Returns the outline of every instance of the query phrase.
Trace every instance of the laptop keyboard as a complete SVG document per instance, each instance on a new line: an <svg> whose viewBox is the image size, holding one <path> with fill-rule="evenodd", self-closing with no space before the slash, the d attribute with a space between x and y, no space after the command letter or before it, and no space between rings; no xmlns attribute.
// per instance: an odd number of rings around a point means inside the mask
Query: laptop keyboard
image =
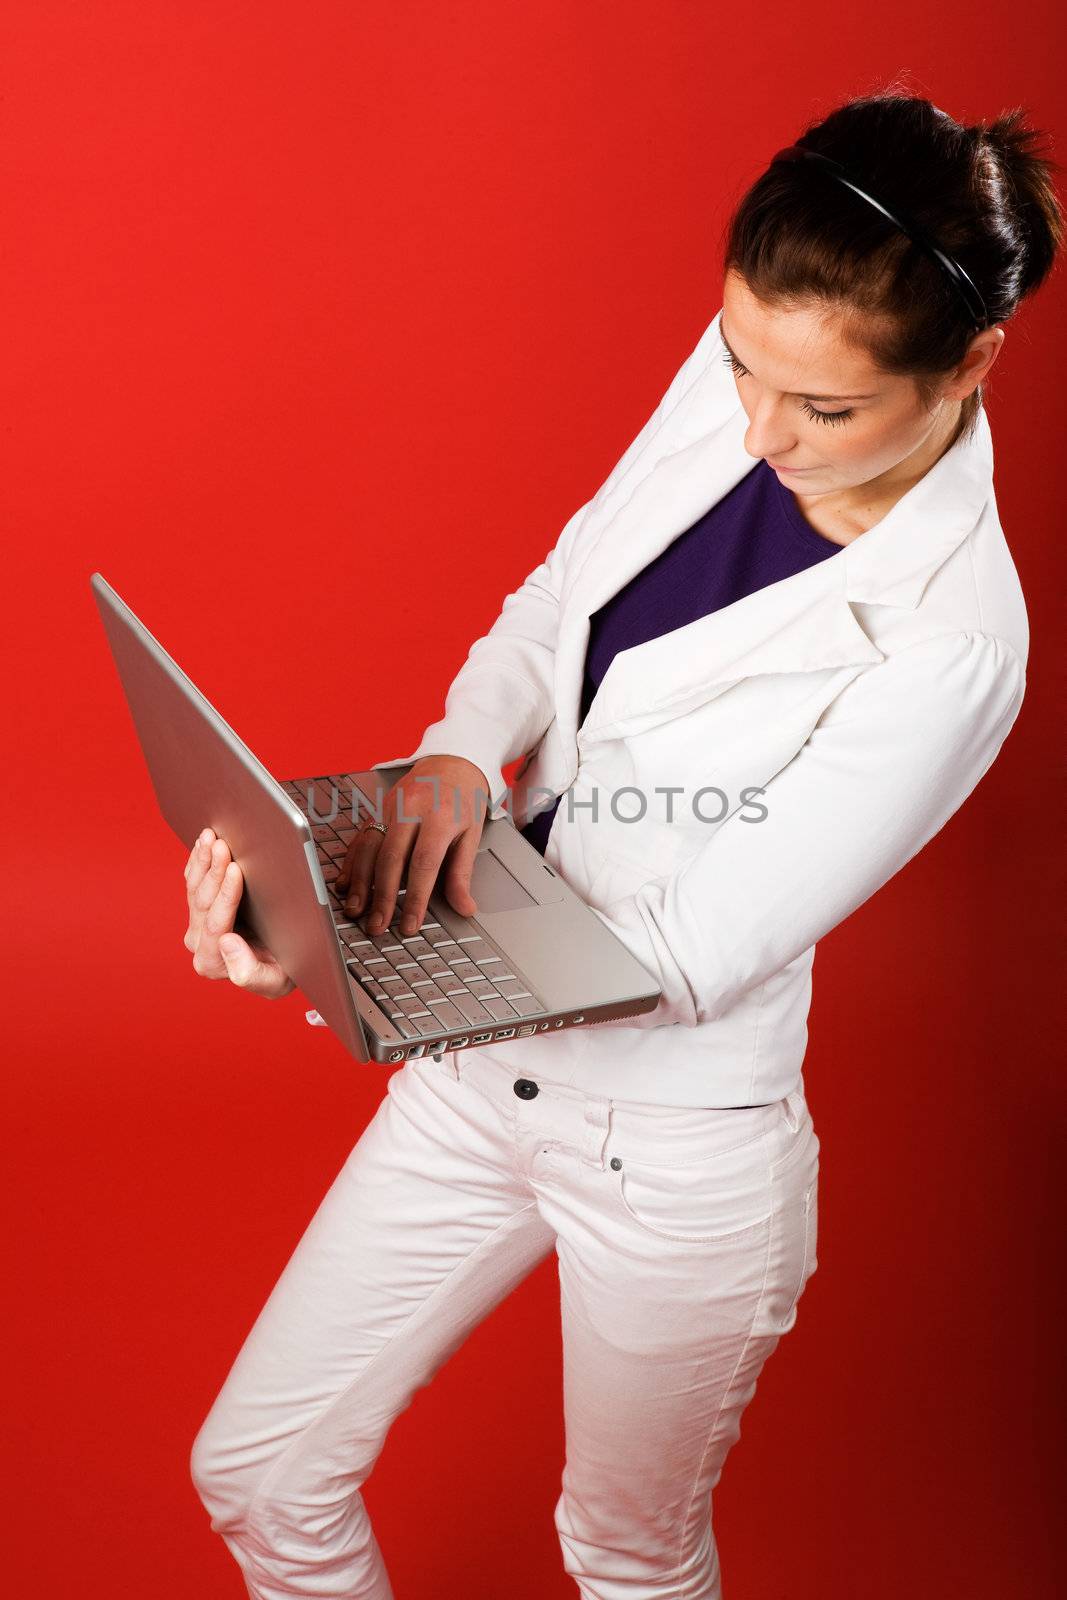
<svg viewBox="0 0 1067 1600"><path fill-rule="evenodd" d="M490 1029L499 1038L501 1026L514 1024L517 1032L533 1032L525 1019L545 1015L548 1008L513 969L503 951L470 921L451 912L448 928L434 916L432 898L424 921L414 934L401 934L398 927L407 889L399 888L390 927L374 934L366 930L366 914L354 919L346 913L334 885L355 830L351 812L351 789L343 778L283 783L283 787L307 815L329 897L332 914L350 975L389 1017L401 1035L409 1040ZM313 786L315 811L331 820L317 823L308 803L308 786ZM330 784L336 785L331 805Z"/></svg>

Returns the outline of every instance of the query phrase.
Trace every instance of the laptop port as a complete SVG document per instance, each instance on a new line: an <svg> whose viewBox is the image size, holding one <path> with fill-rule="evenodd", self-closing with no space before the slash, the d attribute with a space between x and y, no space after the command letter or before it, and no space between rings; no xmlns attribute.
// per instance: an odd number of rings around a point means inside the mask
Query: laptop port
<svg viewBox="0 0 1067 1600"><path fill-rule="evenodd" d="M447 1047L450 1049L456 1049L464 1047L468 1045L470 1041L468 1035L463 1035L449 1041Z"/></svg>
<svg viewBox="0 0 1067 1600"><path fill-rule="evenodd" d="M473 1036L472 1041L474 1045L482 1044L490 1041L492 1036L490 1032L483 1032Z"/></svg>
<svg viewBox="0 0 1067 1600"><path fill-rule="evenodd" d="M519 1027L517 1031L520 1037L534 1035L537 1031L537 1025L531 1023Z"/></svg>
<svg viewBox="0 0 1067 1600"><path fill-rule="evenodd" d="M512 1027L496 1030L494 1037L497 1039L506 1039L515 1036L516 1029Z"/></svg>
<svg viewBox="0 0 1067 1600"><path fill-rule="evenodd" d="M411 1060L423 1056L425 1049L425 1044L420 1043L410 1047L407 1054L407 1059Z"/></svg>

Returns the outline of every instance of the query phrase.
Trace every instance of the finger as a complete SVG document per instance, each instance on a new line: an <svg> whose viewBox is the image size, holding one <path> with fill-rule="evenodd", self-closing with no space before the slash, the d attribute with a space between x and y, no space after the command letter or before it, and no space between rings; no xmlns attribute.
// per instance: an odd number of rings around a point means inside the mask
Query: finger
<svg viewBox="0 0 1067 1600"><path fill-rule="evenodd" d="M277 962L261 958L240 935L231 932L224 935L220 942L220 953L227 975L232 983L267 998L279 998L295 986Z"/></svg>
<svg viewBox="0 0 1067 1600"><path fill-rule="evenodd" d="M384 835L378 834L380 841L374 860L371 906L366 925L370 933L379 932L390 925L394 913L397 895L408 858L417 837L422 830L418 823L400 824L393 822Z"/></svg>
<svg viewBox="0 0 1067 1600"><path fill-rule="evenodd" d="M455 836L454 825L432 818L424 821L415 840L408 864L406 890L399 931L406 936L414 933L424 920L429 899L434 890L443 860Z"/></svg>
<svg viewBox="0 0 1067 1600"><path fill-rule="evenodd" d="M454 841L448 854L443 877L443 888L449 902L461 916L473 916L477 911L477 905L471 893L470 881L482 834L481 822L465 829Z"/></svg>
<svg viewBox="0 0 1067 1600"><path fill-rule="evenodd" d="M232 930L236 912L244 885L238 864L230 860L223 871L215 896L203 914L193 958L194 969L198 974L212 978L220 978L228 975L218 942L221 935ZM205 885L213 881L214 868L204 879L198 894L205 894Z"/></svg>
<svg viewBox="0 0 1067 1600"><path fill-rule="evenodd" d="M342 892L346 887L345 910L351 915L356 916L360 914L367 902L371 884L374 878L375 862L381 842L385 836L376 829L366 828L355 835L346 852L344 873L347 881L341 885Z"/></svg>
<svg viewBox="0 0 1067 1600"><path fill-rule="evenodd" d="M184 941L188 949L196 951L205 915L213 900L228 858L228 852L222 841L216 839L211 830L206 830L193 850L193 861L187 880L188 926Z"/></svg>
<svg viewBox="0 0 1067 1600"><path fill-rule="evenodd" d="M206 913L202 929L202 937L218 940L221 935L233 929L237 910L243 890L243 875L237 862L231 860L225 868L214 900Z"/></svg>
<svg viewBox="0 0 1067 1600"><path fill-rule="evenodd" d="M205 829L200 834L192 847L185 871L187 886L190 890L195 889L203 875L206 866L210 861L210 848L215 836L211 830Z"/></svg>
<svg viewBox="0 0 1067 1600"><path fill-rule="evenodd" d="M198 925L202 926L203 921L216 896L223 877L231 859L228 848L223 840L216 838L210 846L203 872L190 896L192 909L197 913Z"/></svg>

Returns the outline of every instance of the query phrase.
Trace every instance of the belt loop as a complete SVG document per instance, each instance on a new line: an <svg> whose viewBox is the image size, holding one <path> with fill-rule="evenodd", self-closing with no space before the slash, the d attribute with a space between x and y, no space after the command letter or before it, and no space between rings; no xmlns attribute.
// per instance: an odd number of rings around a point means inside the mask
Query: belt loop
<svg viewBox="0 0 1067 1600"><path fill-rule="evenodd" d="M582 1154L583 1159L603 1170L605 1166L605 1154L610 1118L610 1101L602 1096L586 1096L585 1109L584 1113L586 1125Z"/></svg>

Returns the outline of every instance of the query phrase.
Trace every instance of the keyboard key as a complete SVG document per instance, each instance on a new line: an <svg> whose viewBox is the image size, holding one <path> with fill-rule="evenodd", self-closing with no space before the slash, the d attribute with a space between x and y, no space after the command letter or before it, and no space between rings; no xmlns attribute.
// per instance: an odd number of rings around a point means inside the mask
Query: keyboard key
<svg viewBox="0 0 1067 1600"><path fill-rule="evenodd" d="M487 1022L493 1020L491 1013L481 1004L479 1000L467 991L460 991L452 994L450 998L461 1013L466 1023L474 1023Z"/></svg>
<svg viewBox="0 0 1067 1600"><path fill-rule="evenodd" d="M527 992L519 994L511 994L508 998L510 1003L519 1015L526 1016L541 1012L546 1008L531 994Z"/></svg>
<svg viewBox="0 0 1067 1600"><path fill-rule="evenodd" d="M420 996L424 1004L431 1006L435 1004L448 1004L448 996L430 979L415 980L412 986L413 992Z"/></svg>
<svg viewBox="0 0 1067 1600"><path fill-rule="evenodd" d="M416 1025L411 1022L399 1010L388 1013L395 1028L407 1039L413 1039L419 1037L419 1031Z"/></svg>
<svg viewBox="0 0 1067 1600"><path fill-rule="evenodd" d="M432 954L419 959L422 970L429 976L435 977L447 976L451 970L448 965L441 957Z"/></svg>
<svg viewBox="0 0 1067 1600"><path fill-rule="evenodd" d="M508 1001L498 996L491 996L484 999L483 1003L485 1008L496 1021L512 1020L518 1013L512 1007Z"/></svg>
<svg viewBox="0 0 1067 1600"><path fill-rule="evenodd" d="M442 998L438 1001L431 1000L428 1002L440 1027L449 1031L457 1030L465 1026L465 1020L462 1014L454 1004Z"/></svg>

